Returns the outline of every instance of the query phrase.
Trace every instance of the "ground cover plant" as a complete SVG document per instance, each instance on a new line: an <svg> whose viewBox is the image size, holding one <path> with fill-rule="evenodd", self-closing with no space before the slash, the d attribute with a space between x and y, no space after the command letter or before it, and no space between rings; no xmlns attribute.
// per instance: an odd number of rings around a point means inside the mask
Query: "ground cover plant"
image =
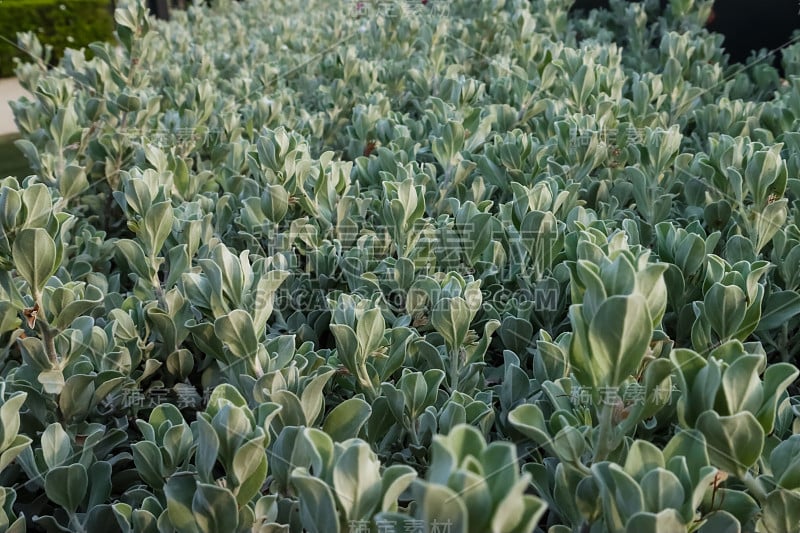
<svg viewBox="0 0 800 533"><path fill-rule="evenodd" d="M0 531L271 532L417 531L460 532L797 532L800 528L800 404L796 386L800 316L800 180L800 45L782 50L785 79L770 65L729 66L719 38L703 28L711 7L708 1L673 0L663 12L655 2L611 2L610 9L571 19L568 0L398 3L252 0L189 8L168 23L149 19L144 3L125 3L116 10L118 45L95 43L92 58L69 50L56 69L36 60L17 69L31 96L12 105L23 136L17 143L35 174L0 183L0 442ZM28 33L19 42L36 59L47 53Z"/></svg>

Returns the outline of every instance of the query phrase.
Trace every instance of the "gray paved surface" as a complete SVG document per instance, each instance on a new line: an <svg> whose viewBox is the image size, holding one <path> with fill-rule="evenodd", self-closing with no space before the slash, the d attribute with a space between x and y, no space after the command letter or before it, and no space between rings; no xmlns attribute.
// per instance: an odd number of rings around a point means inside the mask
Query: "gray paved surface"
<svg viewBox="0 0 800 533"><path fill-rule="evenodd" d="M0 81L0 135L16 133L18 130L13 118L13 114L9 105L9 101L16 100L28 93L21 87L15 78L2 78Z"/></svg>

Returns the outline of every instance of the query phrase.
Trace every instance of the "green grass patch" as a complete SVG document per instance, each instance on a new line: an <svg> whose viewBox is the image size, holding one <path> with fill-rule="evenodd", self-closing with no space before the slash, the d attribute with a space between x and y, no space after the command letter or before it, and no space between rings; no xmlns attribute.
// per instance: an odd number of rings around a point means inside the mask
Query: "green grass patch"
<svg viewBox="0 0 800 533"><path fill-rule="evenodd" d="M14 145L14 141L20 138L17 134L6 135L0 136L0 179L9 176L14 176L20 178L30 175L32 171L27 161L21 151Z"/></svg>
<svg viewBox="0 0 800 533"><path fill-rule="evenodd" d="M53 56L49 59L53 65L62 57L65 48L79 49L93 42L107 40L113 36L114 23L110 3L106 0L5 0L0 3L0 61L0 77L13 75L15 67L13 57L19 57L28 62L32 59L17 48L17 32L33 32L43 45L53 46Z"/></svg>

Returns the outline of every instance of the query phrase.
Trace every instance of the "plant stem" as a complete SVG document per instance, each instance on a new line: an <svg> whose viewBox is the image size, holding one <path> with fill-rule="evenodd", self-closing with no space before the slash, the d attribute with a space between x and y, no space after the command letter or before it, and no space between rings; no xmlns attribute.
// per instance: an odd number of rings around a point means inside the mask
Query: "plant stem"
<svg viewBox="0 0 800 533"><path fill-rule="evenodd" d="M53 367L56 367L59 363L58 356L55 345L54 337L54 332L45 321L36 319L39 326L40 333L44 342L46 353Z"/></svg>
<svg viewBox="0 0 800 533"><path fill-rule="evenodd" d="M166 301L164 293L163 288L157 274L153 278L151 282L160 307L167 312L168 308Z"/></svg>
<svg viewBox="0 0 800 533"><path fill-rule="evenodd" d="M593 463L604 461L612 450L610 446L611 437L613 432L612 424L613 410L613 405L604 401L599 417L599 433Z"/></svg>
<svg viewBox="0 0 800 533"><path fill-rule="evenodd" d="M371 403L379 396L376 392L365 363L363 365L359 365L356 367L357 373L357 378L369 403Z"/></svg>
<svg viewBox="0 0 800 533"><path fill-rule="evenodd" d="M53 368L55 368L59 363L58 356L55 345L55 337L56 331L50 327L44 315L44 311L41 304L42 297L40 292L34 291L33 295L35 306L37 306L39 310L36 317L36 321L42 340L43 340L47 356ZM40 312L42 316L38 316Z"/></svg>
<svg viewBox="0 0 800 533"><path fill-rule="evenodd" d="M412 443L416 446L419 446L419 439L417 429L417 420L412 420L406 416L406 422Z"/></svg>
<svg viewBox="0 0 800 533"><path fill-rule="evenodd" d="M78 519L77 514L72 511L69 515L69 520L70 528L74 531L82 533L86 531L83 526Z"/></svg>
<svg viewBox="0 0 800 533"><path fill-rule="evenodd" d="M763 503L766 500L767 496L766 492L760 482L752 476L752 474L748 471L746 475L744 476L743 481L745 485L752 495L754 496L756 500Z"/></svg>
<svg viewBox="0 0 800 533"><path fill-rule="evenodd" d="M790 362L791 359L787 352L788 338L788 322L782 325L781 332L781 339L780 343L779 352L781 355L781 360L784 362Z"/></svg>
<svg viewBox="0 0 800 533"><path fill-rule="evenodd" d="M459 364L459 349L453 349L450 353L450 379L451 391L455 391L458 390L459 382L459 375L460 371Z"/></svg>

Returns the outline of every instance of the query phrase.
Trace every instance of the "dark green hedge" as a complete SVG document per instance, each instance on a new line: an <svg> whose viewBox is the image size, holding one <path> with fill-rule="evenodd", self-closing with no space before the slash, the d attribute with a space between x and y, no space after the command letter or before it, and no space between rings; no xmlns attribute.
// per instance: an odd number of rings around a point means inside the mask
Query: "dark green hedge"
<svg viewBox="0 0 800 533"><path fill-rule="evenodd" d="M14 57L22 57L22 53L8 41L16 44L18 32L31 31L35 33L43 44L53 45L53 61L60 58L65 48L81 48L94 41L107 40L111 37L114 27L111 5L108 0L1 0L0 5L0 71L0 77L11 76L15 68Z"/></svg>

